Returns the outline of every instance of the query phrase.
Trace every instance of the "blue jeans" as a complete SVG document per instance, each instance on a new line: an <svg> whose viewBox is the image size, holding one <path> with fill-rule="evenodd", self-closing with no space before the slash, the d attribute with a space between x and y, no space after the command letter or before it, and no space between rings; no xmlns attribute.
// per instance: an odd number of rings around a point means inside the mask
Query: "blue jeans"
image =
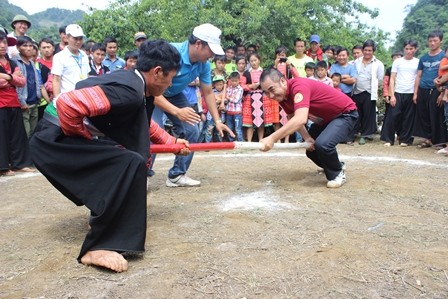
<svg viewBox="0 0 448 299"><path fill-rule="evenodd" d="M173 125L173 131L176 136L187 140L191 143L197 143L199 136L199 130L198 125L191 125L183 122L175 116L168 113L165 113L168 118L172 121ZM193 157L193 152L186 156L176 156L173 166L168 173L168 178L174 178L179 175L185 174L188 170L192 161ZM187 99L184 94L180 93L180 94L167 98L170 103L179 108L190 107ZM152 119L157 123L163 128L163 116L164 112L159 108L155 107L153 112ZM155 161L155 155L153 155L153 165Z"/></svg>
<svg viewBox="0 0 448 299"><path fill-rule="evenodd" d="M243 141L242 122L242 114L237 114L233 115L227 114L226 117L226 124L236 135L237 141L241 142ZM236 139L229 135L228 137L229 141L233 141Z"/></svg>

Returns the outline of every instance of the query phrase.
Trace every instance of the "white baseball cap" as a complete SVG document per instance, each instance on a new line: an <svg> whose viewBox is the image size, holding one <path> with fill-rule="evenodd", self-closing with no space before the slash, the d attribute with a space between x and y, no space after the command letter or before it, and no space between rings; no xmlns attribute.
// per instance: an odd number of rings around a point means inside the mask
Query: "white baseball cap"
<svg viewBox="0 0 448 299"><path fill-rule="evenodd" d="M67 35L71 35L73 37L85 37L85 35L81 27L77 24L71 24L66 27L65 31Z"/></svg>
<svg viewBox="0 0 448 299"><path fill-rule="evenodd" d="M222 47L221 46L221 41L220 37L221 33L222 33L220 29L211 24L207 23L205 23L194 28L194 29L192 34L197 38L203 41L207 42L212 52L217 55L225 55L225 53Z"/></svg>

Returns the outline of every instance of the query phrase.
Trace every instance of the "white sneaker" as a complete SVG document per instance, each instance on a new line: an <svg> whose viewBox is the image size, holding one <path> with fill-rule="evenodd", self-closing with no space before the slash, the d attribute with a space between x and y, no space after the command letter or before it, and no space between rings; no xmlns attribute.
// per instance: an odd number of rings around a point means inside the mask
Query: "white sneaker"
<svg viewBox="0 0 448 299"><path fill-rule="evenodd" d="M345 171L343 170L342 170L335 179L332 180L327 182L327 188L338 188L342 186L346 181Z"/></svg>
<svg viewBox="0 0 448 299"><path fill-rule="evenodd" d="M436 153L439 154L444 155L448 155L448 147L444 147L446 148L443 148L437 151Z"/></svg>
<svg viewBox="0 0 448 299"><path fill-rule="evenodd" d="M184 174L171 179L172 178L167 178L166 182L166 186L169 187L196 187L201 185L201 182L197 180L190 178Z"/></svg>

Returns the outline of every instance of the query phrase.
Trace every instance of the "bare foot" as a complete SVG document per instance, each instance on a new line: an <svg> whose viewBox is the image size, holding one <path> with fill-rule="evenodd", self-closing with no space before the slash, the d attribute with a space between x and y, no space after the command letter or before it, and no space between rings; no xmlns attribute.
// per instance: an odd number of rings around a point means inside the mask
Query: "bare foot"
<svg viewBox="0 0 448 299"><path fill-rule="evenodd" d="M128 263L126 259L120 254L114 251L104 250L96 250L92 251L88 251L81 259L81 263L85 265L92 265L106 268L114 271L119 272L127 271L128 267Z"/></svg>

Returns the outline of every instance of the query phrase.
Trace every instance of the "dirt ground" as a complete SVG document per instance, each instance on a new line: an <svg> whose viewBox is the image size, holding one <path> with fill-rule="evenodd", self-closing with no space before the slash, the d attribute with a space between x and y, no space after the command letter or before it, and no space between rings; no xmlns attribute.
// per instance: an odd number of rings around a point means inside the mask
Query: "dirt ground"
<svg viewBox="0 0 448 299"><path fill-rule="evenodd" d="M202 181L201 188L168 188L164 186L167 171L172 163L172 155L159 156L149 194L146 251L143 256L131 259L128 272L118 274L78 264L76 258L87 230L88 213L85 207L76 207L51 186L41 174L0 177L0 298L302 298L448 298L448 158L436 155L434 149L401 148L397 146L386 148L376 141L363 146L340 145L338 149L347 166L347 182L342 188L330 190L325 187L326 179L305 156L303 150L275 151L264 153L257 151L239 151L196 153L189 175Z"/></svg>

